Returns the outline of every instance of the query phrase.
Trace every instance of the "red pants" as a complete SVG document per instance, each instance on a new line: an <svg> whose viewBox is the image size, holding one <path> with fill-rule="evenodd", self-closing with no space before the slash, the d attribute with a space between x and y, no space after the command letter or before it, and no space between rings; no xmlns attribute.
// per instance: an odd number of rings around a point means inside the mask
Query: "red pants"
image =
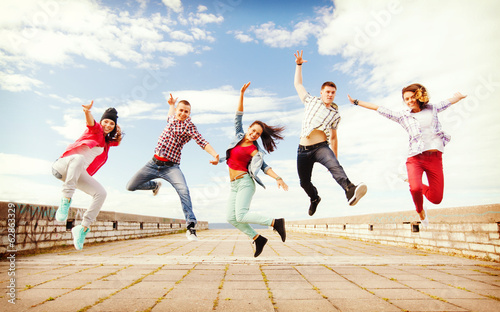
<svg viewBox="0 0 500 312"><path fill-rule="evenodd" d="M424 153L408 158L406 163L408 175L408 180L410 185L410 189L416 208L417 213L420 213L423 209L423 195L433 204L438 204L442 201L444 189L444 179L442 161L442 152L422 152ZM429 185L423 184L422 179L423 173L425 171Z"/></svg>

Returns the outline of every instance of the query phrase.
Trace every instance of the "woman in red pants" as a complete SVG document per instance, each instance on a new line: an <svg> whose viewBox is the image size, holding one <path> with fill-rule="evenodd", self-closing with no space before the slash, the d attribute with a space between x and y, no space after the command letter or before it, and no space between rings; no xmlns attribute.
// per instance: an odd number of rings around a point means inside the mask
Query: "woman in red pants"
<svg viewBox="0 0 500 312"><path fill-rule="evenodd" d="M429 222L426 210L423 204L423 195L434 204L439 204L443 198L444 184L442 157L444 147L450 140L450 136L444 132L438 119L438 114L467 96L457 93L449 99L436 104L430 104L426 88L420 84L414 83L402 89L402 96L407 108L401 111L395 111L370 103L353 99L347 95L352 104L375 110L383 116L400 124L409 133L409 149L408 158L406 163L411 194L423 226L427 227ZM422 184L422 176L425 171L429 185Z"/></svg>

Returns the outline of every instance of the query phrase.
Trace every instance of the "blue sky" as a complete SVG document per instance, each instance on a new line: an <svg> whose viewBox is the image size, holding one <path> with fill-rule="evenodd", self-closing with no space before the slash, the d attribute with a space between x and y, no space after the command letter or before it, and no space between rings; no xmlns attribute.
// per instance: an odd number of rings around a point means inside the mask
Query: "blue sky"
<svg viewBox="0 0 500 312"><path fill-rule="evenodd" d="M290 187L288 193L278 190L272 178L262 177L268 189L257 188L252 209L276 217L307 219L308 198L299 186L295 160L303 108L293 88L294 51L304 49L304 85L311 94L318 95L321 83L330 79L338 85L337 100L342 118L339 129L339 159L351 181L368 183L368 195L354 207L348 207L342 190L321 165L315 168L313 179L323 198L315 218L415 209L403 178L408 136L400 126L373 112L349 105L346 94L396 109L403 107L399 90L408 83L419 82L426 86L434 102L449 98L458 90L469 97L440 115L443 127L453 137L444 154L445 198L439 206L428 204L429 209L495 203L500 201L499 129L497 102L500 84L499 65L500 46L496 33L500 25L495 13L500 11L500 3L485 0L479 5L470 1L261 1L239 0L198 1L165 0L161 1L27 1L2 1L0 7L0 113L3 118L3 129L0 133L0 200L58 205L61 183L50 175L50 164L83 132L85 123L81 105L94 100L93 114L98 119L106 107L116 107L119 113L119 123L126 135L121 145L111 150L108 162L94 177L109 191L103 210L182 218L179 199L167 182L156 198L149 192L129 192L124 188L127 182L152 156L157 139L163 129L168 108L166 101L169 93L191 102L193 119L202 135L223 155L231 138L233 117L241 85L249 81L253 82L246 95L244 124L257 119L286 126L286 138L266 160ZM223 223L229 186L226 165L212 166L208 162L211 158L192 141L184 147L181 166L190 187L197 219ZM89 195L77 192L72 203L76 207L88 207Z"/></svg>

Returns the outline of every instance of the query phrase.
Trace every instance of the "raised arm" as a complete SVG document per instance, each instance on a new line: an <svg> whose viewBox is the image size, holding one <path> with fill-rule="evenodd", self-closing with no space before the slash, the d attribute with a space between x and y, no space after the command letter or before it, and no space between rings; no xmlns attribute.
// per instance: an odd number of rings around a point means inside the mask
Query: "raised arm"
<svg viewBox="0 0 500 312"><path fill-rule="evenodd" d="M378 110L379 106L375 104L363 101L358 100L356 99L352 99L348 94L348 98L351 103L355 105L356 105L373 110Z"/></svg>
<svg viewBox="0 0 500 312"><path fill-rule="evenodd" d="M307 61L303 59L303 52L301 49L300 53L298 50L294 55L296 59L295 62L296 62L296 66L294 80L294 85L296 89L298 95L301 100L302 101L305 97L307 95L307 91L303 85L302 78L302 64L306 62L308 62Z"/></svg>
<svg viewBox="0 0 500 312"><path fill-rule="evenodd" d="M244 84L241 89L240 92L240 97L238 106L237 111L243 112L244 110L243 100L244 98L244 94L246 90L249 86L251 82L247 82L249 83Z"/></svg>
<svg viewBox="0 0 500 312"><path fill-rule="evenodd" d="M168 116L172 116L175 115L175 103L176 103L178 98L175 98L175 100L170 92L170 98L168 100L169 107Z"/></svg>
<svg viewBox="0 0 500 312"><path fill-rule="evenodd" d="M93 99L90 104L86 105L82 105L86 120L86 124L91 127L95 126L95 122L94 118L91 113L91 109L93 105Z"/></svg>

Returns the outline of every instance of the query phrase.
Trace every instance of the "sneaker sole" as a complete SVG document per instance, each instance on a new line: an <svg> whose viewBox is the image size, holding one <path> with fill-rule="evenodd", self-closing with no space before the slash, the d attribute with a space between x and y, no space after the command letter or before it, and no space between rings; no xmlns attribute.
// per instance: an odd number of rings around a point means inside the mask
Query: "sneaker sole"
<svg viewBox="0 0 500 312"><path fill-rule="evenodd" d="M75 240L75 236L76 236L74 231L76 228L75 226L73 229L72 227L71 233L72 231L73 241L73 242L75 249L80 250L84 249L82 248L78 248L76 238Z"/></svg>
<svg viewBox="0 0 500 312"><path fill-rule="evenodd" d="M365 184L361 184L363 185L360 185L356 188L355 193L353 197L349 203L350 206L352 206L356 205L359 200L367 193L367 187Z"/></svg>
<svg viewBox="0 0 500 312"><path fill-rule="evenodd" d="M69 216L66 216L63 220L59 215L58 217L57 212L55 217L56 221L61 222L65 222L67 221L67 217Z"/></svg>

